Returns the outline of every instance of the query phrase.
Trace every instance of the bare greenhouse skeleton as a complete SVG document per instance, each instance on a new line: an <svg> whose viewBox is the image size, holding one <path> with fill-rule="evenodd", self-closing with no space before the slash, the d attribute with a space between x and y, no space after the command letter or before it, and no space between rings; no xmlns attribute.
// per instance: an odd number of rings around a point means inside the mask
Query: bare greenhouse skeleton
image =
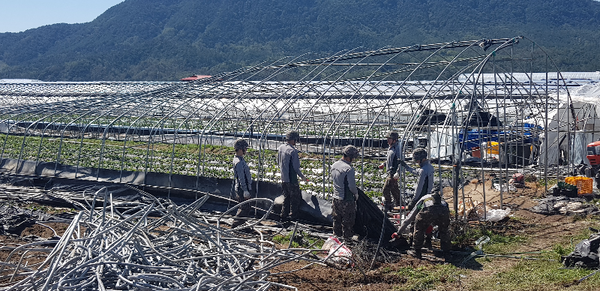
<svg viewBox="0 0 600 291"><path fill-rule="evenodd" d="M52 178L109 182L161 188L170 193L175 190L204 191L206 178L232 179L229 148L238 137L248 138L250 150L246 159L257 182L272 183L279 181L274 152L288 130L298 130L301 136L302 163L310 182L301 182L303 192L328 199L332 190L329 169L345 145L352 144L359 148L362 157L355 162L359 187L376 199L384 181L376 168L385 152L385 135L390 129L400 132L406 159L414 146L424 146L434 161L437 183L447 182L454 188L452 200L455 208L464 199L459 186L473 172L484 180L493 171L504 184L515 171L532 173L545 181L570 175L575 165L585 161L578 154L580 145L598 139L599 125L597 103L574 99L570 91L577 84L569 83L541 48L525 37L461 41L365 51L351 50L316 59L309 54L221 74L191 82L108 82L8 83L0 84L0 165L8 174ZM258 186L256 198L269 197L267 187ZM402 177L401 187L410 188L411 177ZM228 196L228 191L220 191L214 195Z"/></svg>

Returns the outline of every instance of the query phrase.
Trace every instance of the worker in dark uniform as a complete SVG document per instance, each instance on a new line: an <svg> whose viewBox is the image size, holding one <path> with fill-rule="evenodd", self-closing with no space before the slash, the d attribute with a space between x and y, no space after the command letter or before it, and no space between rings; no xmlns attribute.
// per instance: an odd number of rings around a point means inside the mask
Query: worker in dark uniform
<svg viewBox="0 0 600 291"><path fill-rule="evenodd" d="M239 203L251 198L250 190L251 190L252 179L249 168L244 159L244 157L247 151L248 145L247 141L243 139L238 139L234 144L235 155L233 159L234 181L234 192L236 195L236 199ZM246 204L237 209L236 217L248 216L250 212L250 204ZM231 227L235 227L242 224L244 220L236 219Z"/></svg>
<svg viewBox="0 0 600 291"><path fill-rule="evenodd" d="M343 157L332 165L331 170L331 175L333 186L333 200L332 204L333 228L334 235L345 240L351 240L354 234L353 229L356 216L356 201L358 198L358 191L355 180L355 171L351 164L359 155L358 149L352 145L348 145L342 150Z"/></svg>
<svg viewBox="0 0 600 291"><path fill-rule="evenodd" d="M386 162L380 165L379 168L383 170L384 166L386 170L386 179L382 190L385 202L384 206L386 211L391 211L394 206L400 206L400 192L398 184L398 179L399 175L396 175L399 169L399 163L401 159L401 155L402 151L400 143L398 141L399 136L397 132L392 131L387 136L388 147ZM393 198L393 204L391 203Z"/></svg>
<svg viewBox="0 0 600 291"><path fill-rule="evenodd" d="M299 186L298 176L307 182L308 180L302 173L300 169L300 163L298 155L299 151L294 147L300 138L298 131L291 131L286 134L286 143L282 145L278 148L278 153L277 160L281 173L282 186L284 198L281 214L281 220L286 220L290 215L292 220L298 219L298 209L301 202L302 196Z"/></svg>
<svg viewBox="0 0 600 291"><path fill-rule="evenodd" d="M413 209L402 223L397 232L392 237L402 234L407 227L414 221L413 244L414 251L410 254L420 259L422 255L422 249L427 228L431 225L437 225L440 241L441 250L447 253L451 248L451 243L449 230L450 220L450 214L448 204L444 201L439 193L429 194L422 197L415 205Z"/></svg>

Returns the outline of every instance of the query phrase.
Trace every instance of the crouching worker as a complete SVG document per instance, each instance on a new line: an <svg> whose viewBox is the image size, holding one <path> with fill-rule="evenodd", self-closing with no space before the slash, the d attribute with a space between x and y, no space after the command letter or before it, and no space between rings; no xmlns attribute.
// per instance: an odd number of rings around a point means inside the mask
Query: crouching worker
<svg viewBox="0 0 600 291"><path fill-rule="evenodd" d="M358 191L355 180L355 171L351 164L359 155L358 149L352 145L348 145L342 150L343 157L332 165L331 170L331 175L333 183L333 201L332 205L333 227L334 235L345 240L351 240L354 234L353 229L356 216L356 201L358 198Z"/></svg>
<svg viewBox="0 0 600 291"><path fill-rule="evenodd" d="M413 244L414 251L410 254L417 258L421 258L423 244L426 230L431 225L437 225L439 234L441 248L445 255L451 248L451 243L449 230L450 220L450 214L448 204L444 201L439 193L434 194L429 194L424 196L418 201L413 209L402 223L397 232L392 235L393 238L403 233L408 226L414 221Z"/></svg>
<svg viewBox="0 0 600 291"><path fill-rule="evenodd" d="M247 141L243 139L238 139L234 144L235 155L233 159L234 181L234 192L236 195L236 200L241 203L251 198L250 190L251 188L252 179L249 168L244 159L244 157L247 151L248 145ZM236 217L248 216L250 213L250 204L246 204L237 209ZM244 220L236 219L232 225L233 228L244 223Z"/></svg>

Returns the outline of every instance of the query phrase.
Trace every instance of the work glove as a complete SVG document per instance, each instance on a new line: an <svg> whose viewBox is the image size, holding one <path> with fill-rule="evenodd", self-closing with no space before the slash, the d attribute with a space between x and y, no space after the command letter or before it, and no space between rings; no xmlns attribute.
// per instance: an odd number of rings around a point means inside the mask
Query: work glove
<svg viewBox="0 0 600 291"><path fill-rule="evenodd" d="M397 173L395 173L393 177L394 180L398 180L399 178L399 174Z"/></svg>
<svg viewBox="0 0 600 291"><path fill-rule="evenodd" d="M355 196L354 197L356 201L359 199L359 194L357 193L353 195Z"/></svg>
<svg viewBox="0 0 600 291"><path fill-rule="evenodd" d="M391 235L391 240L390 238L389 243L395 243L396 239L400 236L395 232Z"/></svg>
<svg viewBox="0 0 600 291"><path fill-rule="evenodd" d="M247 191L244 191L243 195L245 199L247 199L251 198L250 192L246 190Z"/></svg>

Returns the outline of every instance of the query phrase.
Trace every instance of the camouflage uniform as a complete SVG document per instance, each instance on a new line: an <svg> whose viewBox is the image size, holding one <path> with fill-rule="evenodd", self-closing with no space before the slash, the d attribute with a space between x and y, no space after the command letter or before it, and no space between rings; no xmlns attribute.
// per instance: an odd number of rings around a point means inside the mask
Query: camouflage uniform
<svg viewBox="0 0 600 291"><path fill-rule="evenodd" d="M340 237L347 239L351 238L354 234L353 228L354 226L356 215L356 203L354 200L350 201L337 199L333 199L332 207L333 227L333 231L335 236Z"/></svg>
<svg viewBox="0 0 600 291"><path fill-rule="evenodd" d="M296 183L286 182L282 182L282 187L284 198L281 214L281 218L286 219L291 211L291 219L297 219L299 212L299 206L301 202L302 198L301 190L300 189L297 180Z"/></svg>
<svg viewBox="0 0 600 291"><path fill-rule="evenodd" d="M390 211L392 209L392 205L400 205L400 190L398 185L398 181L392 177L387 177L384 183L383 190L382 190L385 201L385 206L386 210ZM392 200L394 203L392 204Z"/></svg>
<svg viewBox="0 0 600 291"><path fill-rule="evenodd" d="M441 249L445 251L450 250L451 246L450 234L449 233L450 215L448 207L440 204L441 205L432 205L425 208L416 216L413 237L414 250L420 250L423 246L426 229L431 225L437 225L440 239Z"/></svg>
<svg viewBox="0 0 600 291"><path fill-rule="evenodd" d="M342 237L349 240L354 234L353 229L356 216L356 203L355 201L358 194L358 191L355 180L355 171L349 162L342 159L334 163L331 168L331 175L334 188L333 195L332 210L334 235L338 237Z"/></svg>
<svg viewBox="0 0 600 291"><path fill-rule="evenodd" d="M397 180L393 178L396 173L399 172L399 161L401 158L401 149L398 141L388 148L386 163L386 172L387 176L384 184L382 192L385 199L385 206L387 210L391 210L393 205L400 206L400 191ZM394 203L392 206L392 200Z"/></svg>
<svg viewBox="0 0 600 291"><path fill-rule="evenodd" d="M397 232L398 233L403 233L406 228L414 221L413 243L415 251L420 252L423 245L425 233L427 229L430 225L437 225L441 244L442 250L450 250L451 244L450 236L449 232L450 216L448 205L438 194L429 194L422 197L416 204L412 211L410 211L406 218L402 223ZM435 200L439 198L439 202Z"/></svg>

